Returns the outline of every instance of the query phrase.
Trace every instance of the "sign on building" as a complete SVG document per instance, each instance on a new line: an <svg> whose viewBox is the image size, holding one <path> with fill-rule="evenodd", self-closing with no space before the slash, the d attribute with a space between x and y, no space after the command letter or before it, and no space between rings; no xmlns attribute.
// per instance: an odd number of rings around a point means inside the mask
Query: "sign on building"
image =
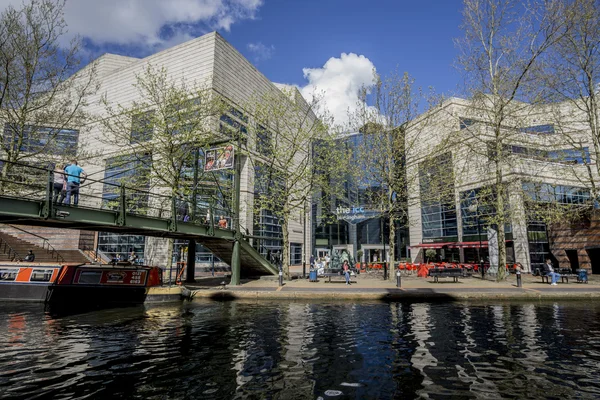
<svg viewBox="0 0 600 400"><path fill-rule="evenodd" d="M345 221L351 224L356 224L369 219L381 216L381 211L379 210L366 209L363 207L357 206L359 207L337 207L336 210L337 219Z"/></svg>
<svg viewBox="0 0 600 400"><path fill-rule="evenodd" d="M228 145L224 147L210 149L205 152L205 158L204 171L212 171L224 169L229 169L233 168L234 164L234 145Z"/></svg>

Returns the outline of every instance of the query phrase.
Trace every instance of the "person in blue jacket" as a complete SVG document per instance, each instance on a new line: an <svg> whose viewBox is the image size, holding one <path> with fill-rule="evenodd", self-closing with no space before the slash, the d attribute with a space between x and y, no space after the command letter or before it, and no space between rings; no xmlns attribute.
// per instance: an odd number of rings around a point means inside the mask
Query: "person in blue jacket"
<svg viewBox="0 0 600 400"><path fill-rule="evenodd" d="M85 180L87 176L83 169L79 166L76 160L73 160L72 164L71 164L65 168L65 174L67 181L67 187L66 204L69 205L71 204L71 197L73 197L73 204L78 206L79 194L79 190L80 186Z"/></svg>

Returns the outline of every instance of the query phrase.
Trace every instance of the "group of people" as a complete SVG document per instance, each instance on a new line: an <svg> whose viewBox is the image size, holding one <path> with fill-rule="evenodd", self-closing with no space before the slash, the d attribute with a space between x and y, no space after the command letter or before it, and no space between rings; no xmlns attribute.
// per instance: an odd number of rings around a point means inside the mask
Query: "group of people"
<svg viewBox="0 0 600 400"><path fill-rule="evenodd" d="M53 203L70 205L73 198L73 205L78 205L80 184L84 183L87 176L83 169L79 166L77 161L73 160L71 164L65 165L62 169L58 167L54 168L53 181Z"/></svg>
<svg viewBox="0 0 600 400"><path fill-rule="evenodd" d="M317 268L318 273L324 273L324 268L328 268L330 264L331 260L328 254L322 259L316 259L314 255L311 255L310 260L310 268L312 269ZM351 274L350 265L348 260L344 260L342 266L342 271L345 277L346 285L350 285L350 278Z"/></svg>

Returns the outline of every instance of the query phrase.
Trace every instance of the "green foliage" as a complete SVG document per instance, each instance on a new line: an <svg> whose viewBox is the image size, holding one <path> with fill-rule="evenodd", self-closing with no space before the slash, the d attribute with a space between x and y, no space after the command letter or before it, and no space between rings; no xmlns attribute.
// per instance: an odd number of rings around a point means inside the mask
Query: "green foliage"
<svg viewBox="0 0 600 400"><path fill-rule="evenodd" d="M80 129L89 118L84 111L89 96L96 91L95 64L91 64L77 73L81 63L80 43L77 39L65 44L64 37L68 29L63 16L65 0L29 0L18 8L8 5L0 15L0 101L0 157L10 162L21 162L29 159L38 162L65 162L66 152L79 156L84 155L85 146L65 149L57 143L62 129ZM8 163L1 171L4 182L13 164Z"/></svg>
<svg viewBox="0 0 600 400"><path fill-rule="evenodd" d="M197 184L204 183L208 191L214 194L217 190L214 173L204 173L202 167L203 161L203 150L209 148L211 143L222 137L215 129L218 119L225 111L225 104L209 89L201 85L189 84L169 78L167 70L149 65L142 75L137 76L135 85L139 94L139 99L127 107L114 103L105 95L103 101L108 117L102 121L103 139L107 145L116 146L120 149L118 155L125 157L135 157L140 164L139 173L133 179L128 177L127 184L132 185L136 181L145 183L147 189L155 189L159 192L184 199L189 197L194 189L194 178L197 177Z"/></svg>

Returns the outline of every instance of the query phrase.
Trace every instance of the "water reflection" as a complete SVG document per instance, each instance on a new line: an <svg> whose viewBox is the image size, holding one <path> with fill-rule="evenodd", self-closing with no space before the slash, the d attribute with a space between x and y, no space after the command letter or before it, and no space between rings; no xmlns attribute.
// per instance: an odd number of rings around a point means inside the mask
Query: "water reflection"
<svg viewBox="0 0 600 400"><path fill-rule="evenodd" d="M258 398L300 399L355 398L482 398L515 397L522 398L561 397L598 398L600 383L596 373L600 359L600 304L557 303L541 304L516 303L488 304L458 303L447 304L272 302L236 302L198 302L173 305L106 310L57 318L36 306L7 304L0 305L0 361L0 392L3 398L29 398L39 396L51 398L245 399Z"/></svg>

